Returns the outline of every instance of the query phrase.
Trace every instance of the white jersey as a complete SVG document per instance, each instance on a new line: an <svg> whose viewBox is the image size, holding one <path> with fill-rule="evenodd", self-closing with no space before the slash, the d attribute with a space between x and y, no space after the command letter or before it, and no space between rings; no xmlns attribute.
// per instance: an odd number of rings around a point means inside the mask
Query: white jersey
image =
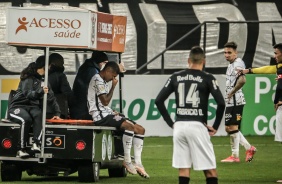
<svg viewBox="0 0 282 184"><path fill-rule="evenodd" d="M246 103L242 89L242 88L237 91L232 97L228 102L228 100L227 95L231 92L235 85L237 80L239 70L245 69L245 65L244 61L240 58L236 58L234 62L230 63L227 68L226 75L226 88L225 92L226 98L225 96L226 103L226 107L228 107L236 105L242 105L246 104ZM234 98L235 96L235 100ZM234 103L235 101L235 105Z"/></svg>
<svg viewBox="0 0 282 184"><path fill-rule="evenodd" d="M89 84L88 93L87 97L88 101L89 114L92 115L94 121L98 121L110 114L113 114L113 110L110 107L106 106L103 105L98 97L100 95L104 94L108 94L111 86L106 82L103 80L99 74L97 74L93 76Z"/></svg>

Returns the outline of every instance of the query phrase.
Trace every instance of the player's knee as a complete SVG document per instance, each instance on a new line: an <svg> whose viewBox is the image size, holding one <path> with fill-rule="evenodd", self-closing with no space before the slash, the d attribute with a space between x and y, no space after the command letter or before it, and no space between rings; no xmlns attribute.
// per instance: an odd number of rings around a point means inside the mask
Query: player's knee
<svg viewBox="0 0 282 184"><path fill-rule="evenodd" d="M226 125L225 130L228 134L230 131L230 127L228 126L227 127Z"/></svg>
<svg viewBox="0 0 282 184"><path fill-rule="evenodd" d="M130 131L135 131L135 128L133 124L129 123L126 121L124 121L121 125L121 129L122 129Z"/></svg>
<svg viewBox="0 0 282 184"><path fill-rule="evenodd" d="M136 135L137 134L144 135L145 133L145 128L140 125L136 124L134 126Z"/></svg>

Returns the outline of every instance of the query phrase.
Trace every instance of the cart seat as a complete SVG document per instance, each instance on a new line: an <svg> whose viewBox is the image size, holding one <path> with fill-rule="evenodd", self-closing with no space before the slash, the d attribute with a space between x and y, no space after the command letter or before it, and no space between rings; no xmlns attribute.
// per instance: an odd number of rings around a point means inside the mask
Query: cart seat
<svg viewBox="0 0 282 184"><path fill-rule="evenodd" d="M51 124L64 124L79 125L94 125L94 121L92 120L86 120L70 119L46 119L46 123Z"/></svg>

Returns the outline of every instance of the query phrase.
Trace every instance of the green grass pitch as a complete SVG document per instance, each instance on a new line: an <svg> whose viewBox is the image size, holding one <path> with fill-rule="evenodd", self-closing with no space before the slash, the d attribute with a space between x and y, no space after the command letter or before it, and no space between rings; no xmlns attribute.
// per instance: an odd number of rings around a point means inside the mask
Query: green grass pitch
<svg viewBox="0 0 282 184"><path fill-rule="evenodd" d="M274 136L246 136L247 140L253 145L257 147L257 152L252 162L248 163L244 162L245 156L245 149L240 145L240 155L241 163L221 163L220 160L225 158L231 154L229 142L229 137L221 136L223 137L212 137L212 143L213 141L217 162L217 167L219 178L219 184L266 184L275 183L277 179L282 179L282 144L274 141ZM121 184L126 183L143 184L147 183L158 184L178 184L178 174L177 169L172 168L171 164L172 160L172 137L146 137L143 152L143 163L151 179L144 179L137 175L129 175L124 178L109 178L108 175L107 170L103 169L100 174L100 181L97 183L110 184ZM13 183L51 184L72 183L79 183L78 180L77 173L73 174L68 177L58 176L60 177L48 177L29 176L25 173L23 173L22 181ZM205 184L205 179L202 171L193 171L192 169L190 184ZM2 182L3 184L12 182Z"/></svg>

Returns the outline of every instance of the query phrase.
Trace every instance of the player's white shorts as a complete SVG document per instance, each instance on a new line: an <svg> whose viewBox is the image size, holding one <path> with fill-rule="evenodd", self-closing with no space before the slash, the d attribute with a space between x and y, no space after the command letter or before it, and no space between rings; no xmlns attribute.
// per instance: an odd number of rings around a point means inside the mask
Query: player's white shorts
<svg viewBox="0 0 282 184"><path fill-rule="evenodd" d="M282 142L282 105L280 106L279 106L276 112L276 121L275 136L275 141Z"/></svg>
<svg viewBox="0 0 282 184"><path fill-rule="evenodd" d="M194 170L207 170L216 168L216 163L215 156L212 144L210 140L210 136L206 127L201 122L193 121L186 122L182 121L174 122L173 135L173 161L172 166L175 168L192 168L192 165Z"/></svg>

